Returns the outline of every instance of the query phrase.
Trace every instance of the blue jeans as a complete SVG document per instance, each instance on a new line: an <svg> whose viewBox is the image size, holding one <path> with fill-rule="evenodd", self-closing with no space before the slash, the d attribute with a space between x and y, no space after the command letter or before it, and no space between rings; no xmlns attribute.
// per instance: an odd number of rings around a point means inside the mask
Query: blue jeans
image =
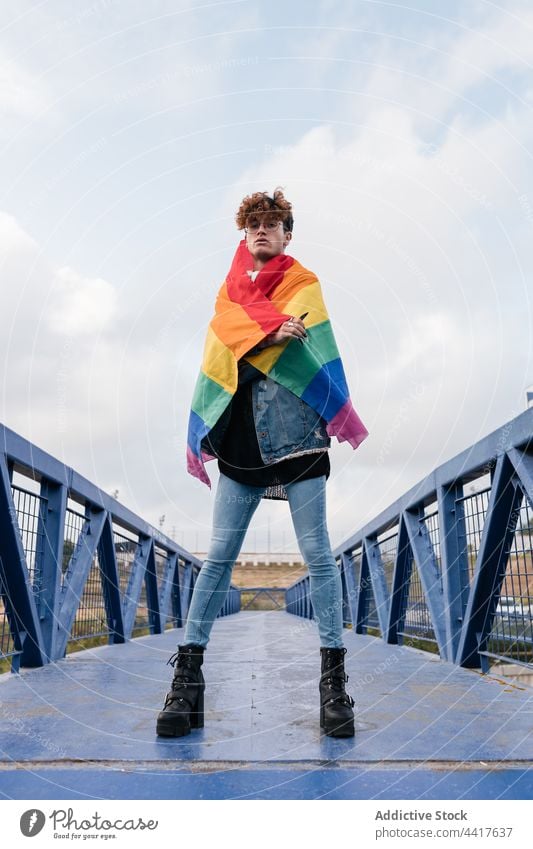
<svg viewBox="0 0 533 849"><path fill-rule="evenodd" d="M235 481L220 473L214 508L212 537L208 553L196 581L189 609L183 644L207 645L212 626L225 601L230 585L233 566L240 552L244 538L252 517L265 491L264 487L249 486ZM342 586L339 568L332 554L326 522L326 477L322 476L289 484L285 486L300 551L309 570L311 600L322 647L343 648Z"/></svg>

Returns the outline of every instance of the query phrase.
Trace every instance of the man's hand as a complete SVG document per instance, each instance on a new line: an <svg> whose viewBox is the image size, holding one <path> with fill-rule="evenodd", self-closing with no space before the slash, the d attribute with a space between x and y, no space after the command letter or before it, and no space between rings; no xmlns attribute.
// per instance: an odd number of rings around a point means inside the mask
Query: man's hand
<svg viewBox="0 0 533 849"><path fill-rule="evenodd" d="M307 334L302 319L294 317L285 322L278 330L267 335L261 342L248 352L248 355L256 355L266 348L279 343L286 341L291 338L298 338L303 345L303 338L307 338Z"/></svg>
<svg viewBox="0 0 533 849"><path fill-rule="evenodd" d="M268 335L263 341L264 347L286 341L292 337L300 339L308 338L303 321L300 318L294 317L282 324L278 330Z"/></svg>

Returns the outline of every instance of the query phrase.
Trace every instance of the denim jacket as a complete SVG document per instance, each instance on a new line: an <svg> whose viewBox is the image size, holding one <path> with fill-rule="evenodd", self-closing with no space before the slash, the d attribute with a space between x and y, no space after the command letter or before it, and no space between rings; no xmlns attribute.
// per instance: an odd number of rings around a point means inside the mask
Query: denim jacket
<svg viewBox="0 0 533 849"><path fill-rule="evenodd" d="M252 392L253 414L260 452L263 462L269 464L284 459L325 450L330 446L331 440L326 431L326 423L322 417L305 402L293 393L246 362L239 361L239 386L252 380ZM230 404L209 435L210 445L218 450L230 417Z"/></svg>
<svg viewBox="0 0 533 849"><path fill-rule="evenodd" d="M268 377L264 377L252 383L252 392L254 419L260 452L264 463L272 463L288 457L294 457L323 450L329 447L331 441L326 431L326 423L309 405L280 384Z"/></svg>

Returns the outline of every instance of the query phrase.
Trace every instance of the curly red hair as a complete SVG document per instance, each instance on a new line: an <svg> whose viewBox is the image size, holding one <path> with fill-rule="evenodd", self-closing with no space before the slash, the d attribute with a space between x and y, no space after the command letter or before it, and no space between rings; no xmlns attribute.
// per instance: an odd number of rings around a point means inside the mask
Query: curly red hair
<svg viewBox="0 0 533 849"><path fill-rule="evenodd" d="M236 221L238 229L241 230L246 227L249 216L256 213L269 213L268 217L283 222L283 228L285 231L292 232L293 226L292 205L285 197L281 187L277 187L271 197L267 192L256 192L244 198L241 203L236 215Z"/></svg>

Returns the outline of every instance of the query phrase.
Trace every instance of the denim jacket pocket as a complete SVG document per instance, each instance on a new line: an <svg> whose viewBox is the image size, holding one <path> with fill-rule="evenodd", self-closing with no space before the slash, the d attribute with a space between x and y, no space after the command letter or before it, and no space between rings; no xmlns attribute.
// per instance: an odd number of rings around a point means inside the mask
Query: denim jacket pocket
<svg viewBox="0 0 533 849"><path fill-rule="evenodd" d="M252 387L254 418L259 447L263 461L269 463L293 455L303 454L326 449L330 446L331 441L326 430L326 423L318 413L296 395L272 379L266 377L261 380L255 381Z"/></svg>

